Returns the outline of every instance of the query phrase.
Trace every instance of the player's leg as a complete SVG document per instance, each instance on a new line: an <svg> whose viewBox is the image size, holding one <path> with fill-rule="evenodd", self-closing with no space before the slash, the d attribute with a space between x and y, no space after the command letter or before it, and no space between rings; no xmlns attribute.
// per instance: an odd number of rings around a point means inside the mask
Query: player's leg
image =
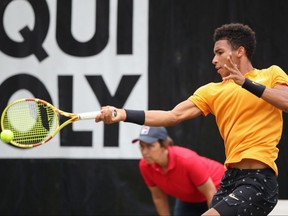
<svg viewBox="0 0 288 216"><path fill-rule="evenodd" d="M218 211L215 209L213 207L214 206L221 201L228 195L232 192L235 187L235 185L233 181L232 183L229 179L234 177L232 170L227 170L224 175L221 181L220 187L217 191L215 195L213 196L212 203L212 208L209 209L209 210L202 214L202 216L218 216L220 215Z"/></svg>
<svg viewBox="0 0 288 216"><path fill-rule="evenodd" d="M252 170L245 170L233 169L229 171L229 178L225 179L224 183L228 185L234 185L234 190L222 199L220 195L225 194L218 191L213 199L212 205L214 209L221 215L268 215L273 209L276 205L278 200L278 187L277 178L274 173L272 169ZM218 198L218 202L214 201Z"/></svg>
<svg viewBox="0 0 288 216"><path fill-rule="evenodd" d="M209 210L202 214L202 216L220 216L219 212L215 209L214 208L210 208Z"/></svg>

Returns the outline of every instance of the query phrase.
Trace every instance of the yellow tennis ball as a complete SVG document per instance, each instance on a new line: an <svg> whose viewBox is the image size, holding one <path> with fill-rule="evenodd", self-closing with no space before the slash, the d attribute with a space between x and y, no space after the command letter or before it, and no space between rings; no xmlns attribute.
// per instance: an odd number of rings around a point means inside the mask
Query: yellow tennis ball
<svg viewBox="0 0 288 216"><path fill-rule="evenodd" d="M5 129L5 131L4 129L1 133L1 140L6 143L9 143L14 137L13 132L10 130Z"/></svg>

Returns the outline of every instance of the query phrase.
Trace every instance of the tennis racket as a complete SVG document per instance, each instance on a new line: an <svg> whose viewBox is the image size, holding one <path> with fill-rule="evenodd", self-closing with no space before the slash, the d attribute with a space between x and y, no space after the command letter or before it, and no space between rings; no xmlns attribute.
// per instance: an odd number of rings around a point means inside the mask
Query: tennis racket
<svg viewBox="0 0 288 216"><path fill-rule="evenodd" d="M38 146L43 144L49 141L63 128L69 124L77 121L82 120L95 119L98 114L100 114L100 111L82 113L78 114L65 112L58 109L51 104L41 99L33 98L26 98L17 100L9 104L4 110L1 116L1 130L7 129L13 132L14 137L9 143L20 148L30 148ZM69 119L60 125L60 117L65 117Z"/></svg>

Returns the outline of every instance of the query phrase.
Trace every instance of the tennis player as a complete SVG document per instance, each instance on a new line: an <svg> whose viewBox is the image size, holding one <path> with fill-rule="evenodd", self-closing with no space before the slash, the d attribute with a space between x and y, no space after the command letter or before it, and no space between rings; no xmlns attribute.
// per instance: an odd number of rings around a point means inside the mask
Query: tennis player
<svg viewBox="0 0 288 216"><path fill-rule="evenodd" d="M167 216L171 215L168 196L172 196L176 198L173 216L193 215L198 216L207 211L211 204L212 198L219 186L225 171L224 165L218 162L199 155L190 149L174 145L174 141L168 136L167 130L163 127L156 127L142 126L139 137L133 140L132 143L139 142L141 153L143 157L138 164L142 175L149 189L150 189L155 206L159 215Z"/></svg>
<svg viewBox="0 0 288 216"><path fill-rule="evenodd" d="M131 122L142 125L157 126L170 126L201 115L213 114L224 142L226 158L225 163L227 169L220 186L212 201L212 208L202 215L268 215L276 205L278 200L278 185L277 180L278 170L275 161L279 155L277 145L281 137L283 124L282 111L288 112L288 76L279 66L273 65L264 69L257 69L253 67L251 60L256 44L255 32L249 26L239 23L230 23L217 28L214 33L214 57L212 62L223 81L218 83L209 83L199 88L186 100L181 102L169 111L154 110L148 111L138 110L118 109L112 106L102 107L102 113L96 117L96 122L103 121L108 124L121 121ZM112 112L117 113L116 117L112 117Z"/></svg>

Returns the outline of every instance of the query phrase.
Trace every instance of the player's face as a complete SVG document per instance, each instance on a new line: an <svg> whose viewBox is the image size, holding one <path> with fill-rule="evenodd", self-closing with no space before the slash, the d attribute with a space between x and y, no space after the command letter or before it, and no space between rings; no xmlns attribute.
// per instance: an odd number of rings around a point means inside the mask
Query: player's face
<svg viewBox="0 0 288 216"><path fill-rule="evenodd" d="M156 163L162 158L164 154L165 148L161 146L159 142L157 141L151 144L148 144L140 141L140 147L141 153L144 159L147 163Z"/></svg>
<svg viewBox="0 0 288 216"><path fill-rule="evenodd" d="M232 47L227 40L218 40L220 41L216 41L214 45L214 57L212 61L212 64L214 64L217 71L221 76L221 77L225 77L229 75L230 73L224 66L225 64L229 65L227 57L229 56L233 59L231 60L235 60L235 51L233 51Z"/></svg>

